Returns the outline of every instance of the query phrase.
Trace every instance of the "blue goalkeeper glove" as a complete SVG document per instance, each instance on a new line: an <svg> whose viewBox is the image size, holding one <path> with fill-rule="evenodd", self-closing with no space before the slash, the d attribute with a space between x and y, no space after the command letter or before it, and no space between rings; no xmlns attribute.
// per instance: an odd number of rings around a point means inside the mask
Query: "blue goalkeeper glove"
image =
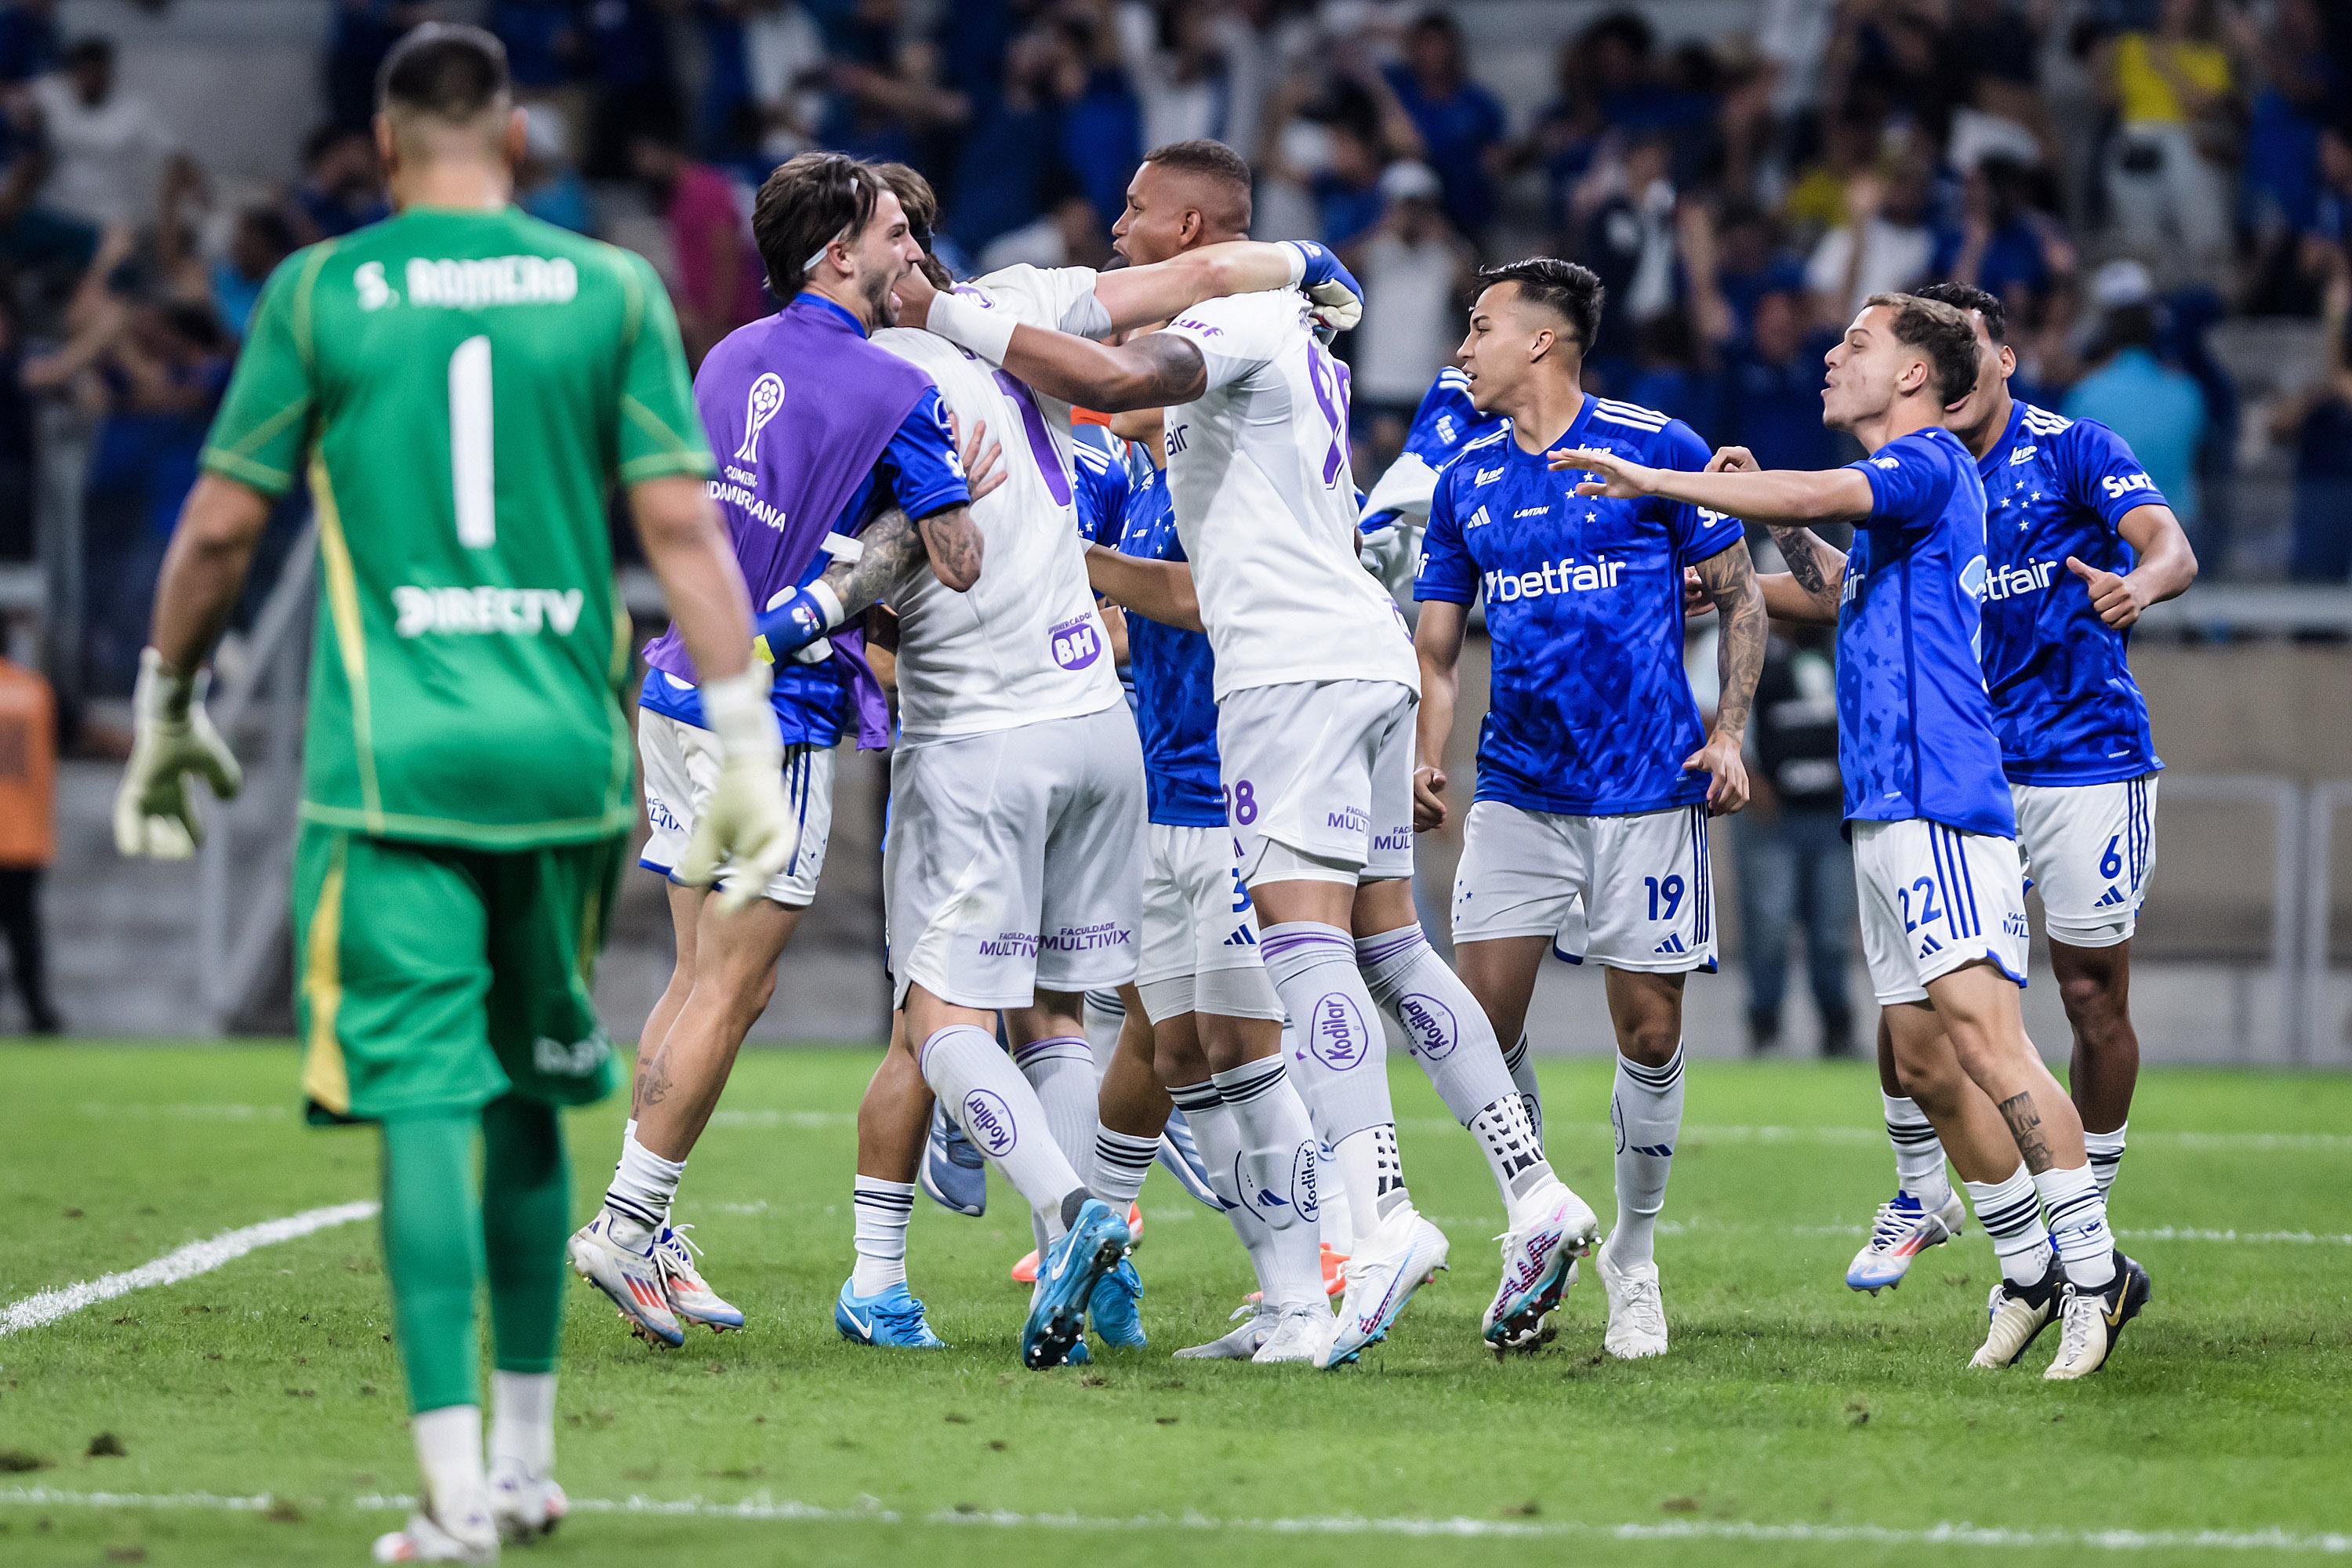
<svg viewBox="0 0 2352 1568"><path fill-rule="evenodd" d="M1329 247L1312 241L1282 242L1300 255L1303 269L1297 285L1310 299L1316 321L1335 331L1350 330L1360 321L1363 306L1363 289Z"/></svg>

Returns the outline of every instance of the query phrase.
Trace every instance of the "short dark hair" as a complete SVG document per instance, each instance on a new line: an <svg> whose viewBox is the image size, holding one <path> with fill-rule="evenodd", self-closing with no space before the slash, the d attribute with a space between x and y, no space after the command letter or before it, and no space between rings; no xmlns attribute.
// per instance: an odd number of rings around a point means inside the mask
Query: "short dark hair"
<svg viewBox="0 0 2352 1568"><path fill-rule="evenodd" d="M790 301L804 287L810 265L835 239L856 235L871 218L884 183L877 172L845 153L812 151L799 153L772 171L756 197L752 219L753 238L766 272L770 289L781 301Z"/></svg>
<svg viewBox="0 0 2352 1568"><path fill-rule="evenodd" d="M1897 342L1925 353L1940 405L1948 405L1970 395L1978 379L1979 359L1974 328L1963 312L1948 303L1906 293L1884 293L1869 296L1864 308L1885 307L1893 312L1891 330Z"/></svg>
<svg viewBox="0 0 2352 1568"><path fill-rule="evenodd" d="M497 37L483 28L463 24L426 23L407 33L384 58L377 78L378 106L387 112L401 109L453 124L467 124L511 96L506 48Z"/></svg>
<svg viewBox="0 0 2352 1568"><path fill-rule="evenodd" d="M1567 322L1580 352L1589 350L1597 337L1606 289L1596 274L1581 265L1554 258L1538 257L1481 268L1475 276L1480 289L1507 282L1516 284L1523 299L1554 311Z"/></svg>
<svg viewBox="0 0 2352 1568"><path fill-rule="evenodd" d="M1234 199L1234 209L1228 216L1234 226L1246 230L1252 215L1253 175L1248 164L1234 150L1222 142L1203 138L1162 144L1146 153L1142 163L1196 175L1225 187Z"/></svg>
<svg viewBox="0 0 2352 1568"><path fill-rule="evenodd" d="M1975 311L1982 317L1989 338L1996 346L2006 342L2005 306L1999 297L1980 288L1955 281L1943 281L1925 286L1915 291L1919 298L1952 306L1963 312Z"/></svg>

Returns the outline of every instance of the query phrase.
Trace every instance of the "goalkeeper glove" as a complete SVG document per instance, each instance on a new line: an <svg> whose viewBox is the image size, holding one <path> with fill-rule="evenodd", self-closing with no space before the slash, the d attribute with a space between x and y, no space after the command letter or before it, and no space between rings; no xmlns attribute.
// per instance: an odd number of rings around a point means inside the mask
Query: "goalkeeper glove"
<svg viewBox="0 0 2352 1568"><path fill-rule="evenodd" d="M133 696L134 738L131 752L114 805L114 836L121 855L171 859L187 858L203 841L204 831L187 774L202 773L217 798L231 799L242 786L241 768L202 707L208 679L202 671L191 677L167 668L156 648L144 648Z"/></svg>
<svg viewBox="0 0 2352 1568"><path fill-rule="evenodd" d="M797 848L798 832L782 788L781 735L769 700L770 672L756 663L740 674L705 683L699 690L704 713L720 746L720 769L689 844L674 870L680 884L705 887L718 880L722 864L729 873L716 898L719 913L732 913L761 895Z"/></svg>
<svg viewBox="0 0 2352 1568"><path fill-rule="evenodd" d="M1310 313L1318 323L1335 332L1350 330L1360 322L1363 309L1363 288L1328 247L1311 241L1281 242L1298 256L1299 275L1294 284L1306 293L1312 306Z"/></svg>

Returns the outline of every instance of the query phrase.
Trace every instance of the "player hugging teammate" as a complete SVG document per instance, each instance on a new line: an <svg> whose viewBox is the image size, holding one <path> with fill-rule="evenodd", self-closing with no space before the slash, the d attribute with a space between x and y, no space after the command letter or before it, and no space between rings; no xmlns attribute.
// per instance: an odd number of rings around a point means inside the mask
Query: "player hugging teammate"
<svg viewBox="0 0 2352 1568"><path fill-rule="evenodd" d="M673 316L644 261L523 217L508 205L523 136L498 43L476 28L422 26L386 60L377 129L398 216L292 257L268 282L163 569L115 829L124 853L186 856L200 833L188 775L232 794L236 764L203 714L200 679L274 501L307 471L319 516L323 613L312 678L294 903L304 1088L316 1119L380 1127L387 1276L424 1485L415 1516L376 1546L380 1560L483 1562L561 1519L551 1415L570 1186L556 1109L597 1099L613 1076L589 982L635 802L604 499L621 488L677 619L650 649L636 742L677 938L677 972L643 1037L630 1125L606 1199L568 1256L649 1341L744 1321L702 1278L670 1202L823 863L833 746L888 741L887 713L858 634L869 606L897 612L899 721L886 880L898 1031L861 1111L855 1268L835 1305L843 1334L872 1345L938 1346L906 1280L905 1224L934 1099L1031 1205L1040 1258L1020 1351L1032 1368L1083 1358L1085 1329L1143 1344L1126 1208L1177 1104L1260 1278L1260 1310L1194 1355L1343 1366L1386 1336L1450 1249L1409 1194L1386 1077L1385 1016L1486 1158L1507 1216L1484 1343L1532 1351L1601 1227L1548 1163L1522 1025L1545 948L1603 965L1616 1043L1616 1221L1598 1254L1615 1356L1663 1354L1668 1331L1652 1240L1681 1122L1683 978L1716 958L1706 817L1746 803L1743 734L1771 610L1838 623L1842 757L1900 1184L1848 1279L1879 1288L1961 1223L1943 1160L1958 1166L2003 1262L1978 1365L2009 1364L2055 1320L2054 1379L2095 1372L2149 1289L2105 1226L2135 1068L2124 959L2151 858L2155 758L2124 655L2130 624L2196 570L2172 514L2112 432L2011 402L1999 303L1960 287L1873 298L1830 355L1824 416L1872 455L1830 473L1766 473L1662 413L1589 395L1580 376L1602 300L1590 271L1546 258L1490 269L1405 470L1366 508L1349 477L1349 375L1327 343L1361 313L1355 282L1319 245L1248 243L1249 170L1215 142L1156 149L1129 185L1118 272L1015 268L954 288L927 254L931 193L912 171L804 153L766 182L753 225L779 311L719 344L689 393ZM1485 597L1496 669L1453 910L1461 976L1425 941L1412 899L1412 835L1445 821L1455 666L1470 605ZM1072 405L1125 414L1140 455L1115 552L1079 539ZM2045 1070L2021 1027L2025 864L2041 884L2076 1047L2074 1101ZM1359 557L1362 514L1427 519L1417 639ZM1685 574L1723 621L1721 702L1705 724L1680 666ZM1130 1024L1099 1081L1083 1037L1082 994L1122 987ZM1095 592L1133 611L1141 738L1121 699ZM1351 1254L1339 1311L1324 1302L1317 1222L1343 1194ZM486 1464L473 1298L488 1278L496 1405ZM1738 520L1769 527L1790 571L1759 582ZM1843 556L1808 529L1854 522Z"/></svg>

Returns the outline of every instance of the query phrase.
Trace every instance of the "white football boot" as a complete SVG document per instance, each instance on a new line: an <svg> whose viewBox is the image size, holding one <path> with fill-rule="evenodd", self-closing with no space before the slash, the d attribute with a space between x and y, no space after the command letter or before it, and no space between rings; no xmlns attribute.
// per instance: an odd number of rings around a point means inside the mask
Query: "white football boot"
<svg viewBox="0 0 2352 1568"><path fill-rule="evenodd" d="M1255 1300L1235 1310L1230 1319L1238 1325L1210 1342L1174 1351L1174 1359L1252 1360L1271 1336L1281 1314Z"/></svg>
<svg viewBox="0 0 2352 1568"><path fill-rule="evenodd" d="M740 1310L716 1294L699 1272L695 1260L701 1249L683 1233L694 1227L688 1226L665 1226L656 1240L652 1257L662 1279L669 1306L681 1325L702 1325L716 1332L743 1329L745 1321Z"/></svg>
<svg viewBox="0 0 2352 1568"><path fill-rule="evenodd" d="M1333 1317L1327 1304L1319 1303L1271 1313L1276 1326L1250 1360L1261 1364L1311 1363L1318 1360L1332 1333Z"/></svg>
<svg viewBox="0 0 2352 1568"><path fill-rule="evenodd" d="M1447 1267L1448 1242L1442 1231L1404 1201L1367 1237L1360 1239L1348 1264L1348 1281L1331 1338L1319 1364L1328 1369L1356 1361L1366 1346L1382 1340L1416 1291Z"/></svg>
<svg viewBox="0 0 2352 1568"><path fill-rule="evenodd" d="M1593 1255L1608 1302L1608 1323L1603 1348L1617 1360L1633 1360L1664 1354L1668 1347L1668 1334L1657 1268L1654 1261L1620 1268L1613 1266L1605 1245Z"/></svg>
<svg viewBox="0 0 2352 1568"><path fill-rule="evenodd" d="M2042 1280L2031 1286L2018 1286L2003 1279L1992 1287L1988 1302L1989 1324L1987 1338L1970 1360L1969 1367L1985 1371L2014 1365L2039 1335L2057 1317L2063 1280L2054 1258L2051 1259Z"/></svg>
<svg viewBox="0 0 2352 1568"><path fill-rule="evenodd" d="M2142 1265L2116 1251L2115 1277L2104 1289L2079 1289L2070 1282L2060 1292L2061 1346L2057 1356L2043 1373L2046 1380L2074 1380L2093 1373L2105 1364L2123 1330L2141 1311L2151 1293L2149 1278Z"/></svg>
<svg viewBox="0 0 2352 1568"><path fill-rule="evenodd" d="M373 1559L381 1564L410 1563L488 1564L499 1561L500 1532L487 1493L478 1495L447 1508L436 1508L429 1499L409 1519L403 1529L380 1535L373 1543Z"/></svg>
<svg viewBox="0 0 2352 1568"><path fill-rule="evenodd" d="M1957 1237L1965 1226L1966 1209L1957 1194L1950 1194L1938 1208L1927 1210L1910 1194L1899 1191L1894 1198L1877 1207L1868 1242L1852 1259L1845 1279L1850 1289L1875 1293L1899 1285L1917 1253Z"/></svg>
<svg viewBox="0 0 2352 1568"><path fill-rule="evenodd" d="M574 1271L608 1296L633 1333L648 1343L674 1349L684 1342L684 1333L669 1304L662 1272L650 1249L642 1252L617 1243L609 1233L611 1213L601 1209L595 1217L570 1237L566 1250Z"/></svg>
<svg viewBox="0 0 2352 1568"><path fill-rule="evenodd" d="M500 1538L509 1544L524 1544L552 1534L569 1509L563 1489L550 1478L536 1476L520 1460L502 1458L493 1464L489 1474L490 1510Z"/></svg>
<svg viewBox="0 0 2352 1568"><path fill-rule="evenodd" d="M1599 1238L1597 1217L1588 1205L1564 1184L1554 1181L1530 1194L1517 1206L1519 1221L1500 1237L1503 1268L1500 1285L1482 1321L1482 1337L1499 1357L1506 1350L1535 1350L1545 1341L1545 1321L1576 1278L1576 1259L1590 1255Z"/></svg>

